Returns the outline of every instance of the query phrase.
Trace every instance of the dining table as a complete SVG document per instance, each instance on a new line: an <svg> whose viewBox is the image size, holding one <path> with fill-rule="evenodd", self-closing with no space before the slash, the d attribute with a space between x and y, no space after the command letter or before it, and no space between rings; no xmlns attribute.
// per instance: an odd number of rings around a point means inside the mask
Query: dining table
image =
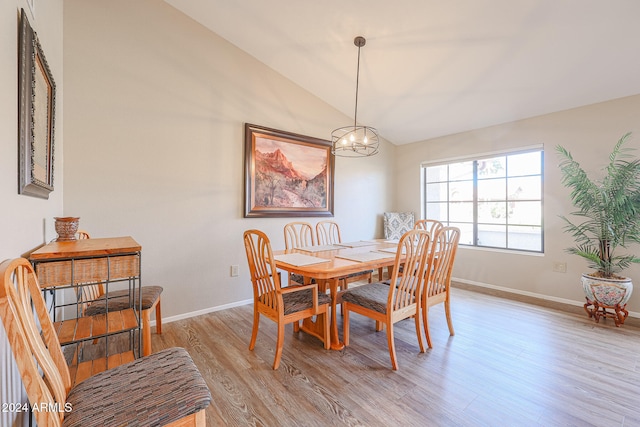
<svg viewBox="0 0 640 427"><path fill-rule="evenodd" d="M330 348L334 350L340 350L344 348L344 344L340 341L338 330L336 308L340 302L338 290L341 279L352 274L369 270L376 270L381 271L385 267L394 266L398 245L397 241L375 239L325 245L318 245L277 251L273 252L275 263L278 269L303 276L305 284L310 284L313 278L318 285L320 291L329 291L331 299ZM308 318L304 320L300 328L305 332L324 340L322 322L317 319Z"/></svg>

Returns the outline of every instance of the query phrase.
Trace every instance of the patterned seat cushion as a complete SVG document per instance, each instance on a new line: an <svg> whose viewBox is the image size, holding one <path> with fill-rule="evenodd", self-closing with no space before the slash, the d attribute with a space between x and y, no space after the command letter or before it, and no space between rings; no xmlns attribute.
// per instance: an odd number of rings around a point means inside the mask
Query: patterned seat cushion
<svg viewBox="0 0 640 427"><path fill-rule="evenodd" d="M284 310L284 314L286 315L308 309L313 307L313 289L304 290L293 292L283 294ZM318 293L318 305L330 304L331 300L330 296L322 293Z"/></svg>
<svg viewBox="0 0 640 427"><path fill-rule="evenodd" d="M130 308L129 294L129 290L121 290L117 291L112 291L108 292L108 300L106 297L107 293L88 305L85 313L86 316L100 314L104 314L107 306L109 311L119 311ZM142 309L145 310L151 308L161 295L163 288L159 286L144 286L141 288L142 302ZM138 294L138 289L134 289L134 307L138 309L139 303L137 298Z"/></svg>
<svg viewBox="0 0 640 427"><path fill-rule="evenodd" d="M414 228L415 221L413 212L384 212L384 231L386 239L399 240L404 233Z"/></svg>
<svg viewBox="0 0 640 427"><path fill-rule="evenodd" d="M367 284L345 291L341 295L343 301L361 306L383 314L387 312L387 304L389 293L389 285L379 282L375 283Z"/></svg>
<svg viewBox="0 0 640 427"><path fill-rule="evenodd" d="M87 379L71 389L66 402L71 405L72 410L66 414L63 423L63 427L123 426L156 426L165 425L202 410L210 404L211 394L203 378L186 350L182 348L170 348L102 372Z"/></svg>

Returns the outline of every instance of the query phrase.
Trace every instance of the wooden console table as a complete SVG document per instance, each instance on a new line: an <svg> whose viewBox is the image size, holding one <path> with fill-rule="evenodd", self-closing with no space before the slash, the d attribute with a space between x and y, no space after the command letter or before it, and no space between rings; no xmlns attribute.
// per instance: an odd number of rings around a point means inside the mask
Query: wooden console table
<svg viewBox="0 0 640 427"><path fill-rule="evenodd" d="M41 287L45 292L51 291L53 295L53 303L52 314L55 328L62 346L76 345L70 365L70 371L73 383L78 383L87 377L139 357L142 346L141 322L140 317L141 307L134 307L134 290L139 294L141 286L140 271L141 247L132 237L119 237L115 238L99 238L50 243L31 253L30 260L34 266ZM81 307L90 302L82 298L82 287L102 285L106 292L118 282L125 283L129 290L130 307L120 311L113 311L91 316L83 316ZM90 360L82 360L82 343L99 338L105 338L105 354L101 357ZM129 349L115 354L109 354L109 337L124 333L129 334ZM64 301L75 293L74 301Z"/></svg>

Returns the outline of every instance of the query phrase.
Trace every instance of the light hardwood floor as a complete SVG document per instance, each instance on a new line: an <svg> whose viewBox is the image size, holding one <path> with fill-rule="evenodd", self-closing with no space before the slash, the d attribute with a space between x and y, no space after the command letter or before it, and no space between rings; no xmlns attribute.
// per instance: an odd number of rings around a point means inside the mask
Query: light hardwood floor
<svg viewBox="0 0 640 427"><path fill-rule="evenodd" d="M452 292L452 313L456 336L449 337L442 305L430 310L431 332L434 348L420 355L412 319L401 322L395 326L399 371L391 371L385 332L375 332L373 322L354 313L351 320L351 345L342 351L324 350L320 341L303 333L295 334L289 324L286 331L284 351L279 371L272 370L276 333L275 323L262 318L255 351L248 351L252 320L252 305L234 308L163 325L163 335L153 335L153 351L172 346L185 346L205 377L214 400L207 411L207 426L341 426L640 426L640 329L630 324L616 329L610 319L597 324L583 313L572 313L456 288Z"/></svg>

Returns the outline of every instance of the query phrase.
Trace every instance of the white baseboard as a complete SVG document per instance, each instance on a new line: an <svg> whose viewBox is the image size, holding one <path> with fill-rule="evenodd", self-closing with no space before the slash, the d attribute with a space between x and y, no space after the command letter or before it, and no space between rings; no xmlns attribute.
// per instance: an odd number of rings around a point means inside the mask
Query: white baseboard
<svg viewBox="0 0 640 427"><path fill-rule="evenodd" d="M465 279L453 278L452 276L452 282L457 282L465 284L487 288L509 293L521 295L569 305L583 307L584 302L582 302L541 294L509 288L494 285ZM629 311L629 317L640 318L640 313Z"/></svg>
<svg viewBox="0 0 640 427"><path fill-rule="evenodd" d="M248 299L250 300L246 300L223 305L211 307L206 309L190 312L168 317L162 317L162 322L163 324L185 319L214 312L245 305L253 303L253 299ZM155 320L150 322L150 326L155 326Z"/></svg>

